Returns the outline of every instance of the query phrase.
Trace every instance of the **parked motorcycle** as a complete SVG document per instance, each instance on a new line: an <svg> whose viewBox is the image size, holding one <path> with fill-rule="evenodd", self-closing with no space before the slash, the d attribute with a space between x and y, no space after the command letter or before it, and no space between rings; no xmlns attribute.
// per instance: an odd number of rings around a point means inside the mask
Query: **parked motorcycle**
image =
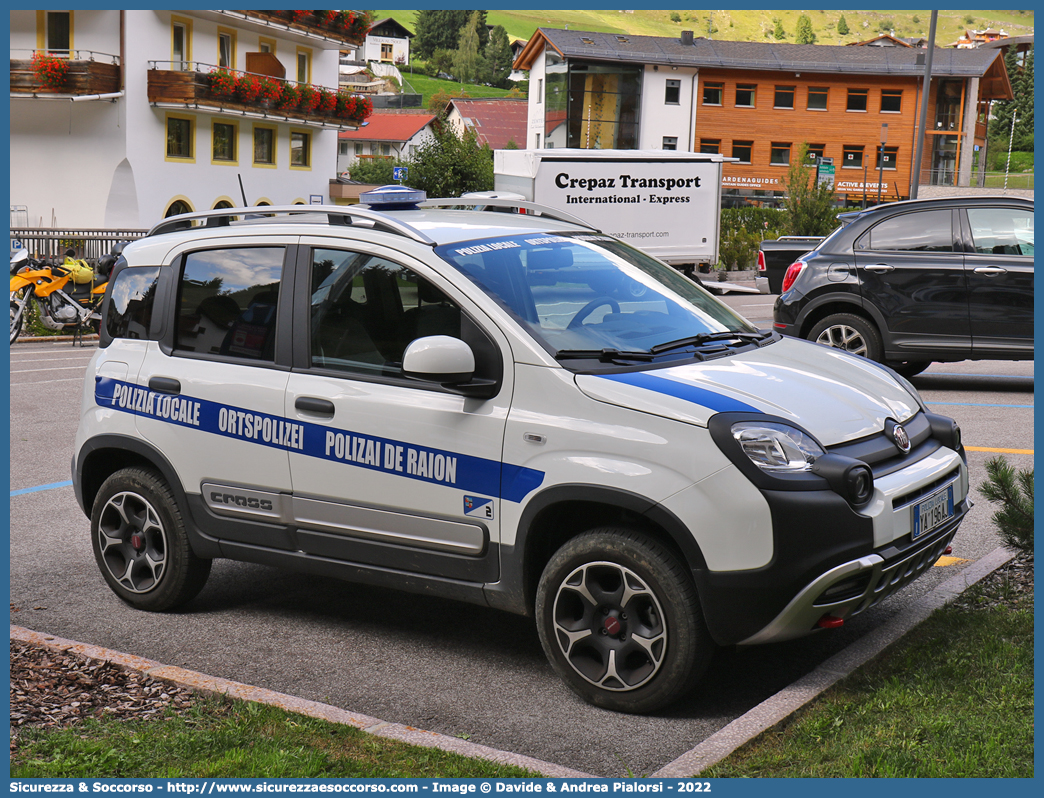
<svg viewBox="0 0 1044 798"><path fill-rule="evenodd" d="M74 335L74 346L78 340L82 346L82 335L88 331L96 331L100 317L97 312L105 293L109 272L123 245L117 245L113 252L99 260L96 268L92 269L86 262L67 256L62 264L32 259L24 248L17 249L11 257L10 306L10 343L15 343L29 316L32 312L43 327L54 331L71 330Z"/></svg>

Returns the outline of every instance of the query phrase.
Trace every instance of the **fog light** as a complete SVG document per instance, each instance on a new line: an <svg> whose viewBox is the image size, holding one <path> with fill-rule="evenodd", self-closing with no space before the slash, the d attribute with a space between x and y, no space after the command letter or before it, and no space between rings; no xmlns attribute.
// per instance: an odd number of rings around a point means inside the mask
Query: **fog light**
<svg viewBox="0 0 1044 798"><path fill-rule="evenodd" d="M831 488L855 507L859 507L869 502L873 495L874 489L873 473L865 463L852 458L834 454L827 454L817 459L810 470L827 481Z"/></svg>

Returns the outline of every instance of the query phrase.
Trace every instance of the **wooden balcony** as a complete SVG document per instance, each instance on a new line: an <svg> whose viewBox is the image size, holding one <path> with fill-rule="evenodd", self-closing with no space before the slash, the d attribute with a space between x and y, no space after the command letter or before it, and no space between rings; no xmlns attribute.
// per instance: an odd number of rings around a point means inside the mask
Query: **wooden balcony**
<svg viewBox="0 0 1044 798"><path fill-rule="evenodd" d="M328 19L324 12L317 13L310 11L304 12L269 10L230 10L217 12L222 15L239 17L245 20L277 28L283 28L292 33L297 33L313 38L318 42L325 41L348 47L357 47L362 45L369 30L372 19L363 12L346 12L352 14L352 23L346 27L342 17L338 16Z"/></svg>
<svg viewBox="0 0 1044 798"><path fill-rule="evenodd" d="M258 100L246 102L234 96L216 94L211 87L209 66L197 63L191 65L195 70L182 70L150 68L147 73L147 99L153 106L261 118L289 122L307 127L353 129L361 123L364 119L340 117L333 112L324 113L318 110L304 111L298 108L280 108L276 105Z"/></svg>
<svg viewBox="0 0 1044 798"><path fill-rule="evenodd" d="M67 62L69 67L65 80L61 85L53 87L44 85L35 73L31 58L19 59L12 58L10 62L10 90L12 95L53 96L65 97L115 93L120 91L120 72L119 57L86 51L74 51Z"/></svg>

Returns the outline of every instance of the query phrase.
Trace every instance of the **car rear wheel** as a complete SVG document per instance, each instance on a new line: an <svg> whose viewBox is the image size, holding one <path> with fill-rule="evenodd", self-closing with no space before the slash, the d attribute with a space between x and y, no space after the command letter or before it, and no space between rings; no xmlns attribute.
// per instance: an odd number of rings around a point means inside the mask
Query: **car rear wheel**
<svg viewBox="0 0 1044 798"><path fill-rule="evenodd" d="M841 313L825 317L812 328L807 337L810 340L865 357L878 362L882 361L883 349L880 335L872 323L861 317L853 314Z"/></svg>
<svg viewBox="0 0 1044 798"><path fill-rule="evenodd" d="M553 667L574 692L590 703L608 709L631 713L649 713L685 696L705 670L715 648L705 626L696 590L684 566L668 550L634 530L607 527L590 531L568 541L552 557L543 571L537 592L536 613L540 641Z"/></svg>
<svg viewBox="0 0 1044 798"><path fill-rule="evenodd" d="M186 603L201 591L209 575L212 560L198 557L192 552L182 517L170 488L159 475L148 469L133 467L114 472L102 485L94 501L91 523L92 545L96 561L109 587L122 599L136 608L152 611L165 611Z"/></svg>

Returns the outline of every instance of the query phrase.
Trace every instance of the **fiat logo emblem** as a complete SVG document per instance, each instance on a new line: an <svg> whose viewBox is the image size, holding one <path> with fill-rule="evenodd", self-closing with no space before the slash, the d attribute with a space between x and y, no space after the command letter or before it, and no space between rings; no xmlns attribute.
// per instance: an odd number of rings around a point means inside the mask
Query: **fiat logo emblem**
<svg viewBox="0 0 1044 798"><path fill-rule="evenodd" d="M903 454L909 453L911 449L911 443L908 434L901 425L897 424L893 427L892 434L894 442Z"/></svg>

